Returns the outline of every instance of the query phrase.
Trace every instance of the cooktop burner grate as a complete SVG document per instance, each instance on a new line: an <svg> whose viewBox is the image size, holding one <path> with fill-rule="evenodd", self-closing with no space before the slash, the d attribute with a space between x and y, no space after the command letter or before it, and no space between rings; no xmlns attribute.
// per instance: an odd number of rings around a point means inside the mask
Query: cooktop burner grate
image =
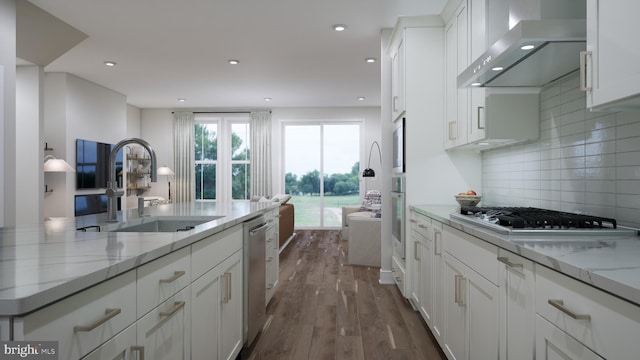
<svg viewBox="0 0 640 360"><path fill-rule="evenodd" d="M615 219L550 210L527 207L486 207L462 206L460 210L460 214L465 215L474 215L479 216L483 215L492 219L494 223L515 229L600 229L604 228L615 229L618 227Z"/></svg>

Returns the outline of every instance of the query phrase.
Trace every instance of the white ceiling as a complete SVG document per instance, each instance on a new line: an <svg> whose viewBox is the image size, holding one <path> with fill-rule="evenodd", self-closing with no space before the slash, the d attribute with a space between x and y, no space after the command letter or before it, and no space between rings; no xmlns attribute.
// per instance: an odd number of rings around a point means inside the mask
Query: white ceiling
<svg viewBox="0 0 640 360"><path fill-rule="evenodd" d="M67 72L126 95L129 104L142 108L236 108L321 107L380 106L380 30L394 27L397 16L439 14L446 0L122 0L28 0L32 3L88 35L86 39L45 67L45 72ZM332 24L347 24L347 30L339 33L332 30ZM111 69L103 64L107 59L118 63ZM379 60L374 64L365 63L366 57L374 57ZM230 59L238 59L241 64L233 66L226 63ZM271 102L264 102L265 97L273 98ZM356 99L361 96L365 96L364 102ZM177 98L186 98L183 104Z"/></svg>

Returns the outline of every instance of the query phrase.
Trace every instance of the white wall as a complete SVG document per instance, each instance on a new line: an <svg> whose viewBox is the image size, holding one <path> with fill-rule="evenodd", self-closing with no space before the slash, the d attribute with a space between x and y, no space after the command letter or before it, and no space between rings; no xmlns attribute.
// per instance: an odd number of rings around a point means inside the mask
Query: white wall
<svg viewBox="0 0 640 360"><path fill-rule="evenodd" d="M76 167L76 158L75 142L78 138L108 143L116 143L127 136L127 111L126 96L73 75L65 73L45 73L45 121L44 128L45 140L54 150L52 156L65 159L72 167ZM104 193L104 189L76 191L75 173L47 173L46 182L55 190L51 193L45 194L44 205L44 217L74 216L74 195L79 194Z"/></svg>
<svg viewBox="0 0 640 360"><path fill-rule="evenodd" d="M586 108L585 93L578 89L579 81L577 73L544 88L541 94L540 138L537 142L483 152L483 205L540 207L570 212L578 212L617 219L619 224L640 228L640 111L615 113L591 112Z"/></svg>
<svg viewBox="0 0 640 360"><path fill-rule="evenodd" d="M0 4L0 140L2 144L0 148L0 227L15 224L16 182L15 174L16 170L15 147L16 141L15 106L16 102L15 95L16 39L16 9L15 0L2 0Z"/></svg>
<svg viewBox="0 0 640 360"><path fill-rule="evenodd" d="M44 76L43 69L38 66L18 66L16 70L16 135L19 140L16 145L15 157L17 162L16 183L17 200L15 210L17 226L31 224L37 224L43 221L43 209L42 205L44 195L43 164L44 143L42 134L44 109L43 108L43 82Z"/></svg>
<svg viewBox="0 0 640 360"><path fill-rule="evenodd" d="M142 109L140 119L140 137L147 141L155 152L157 159L157 167L166 166L175 171L173 152L174 143L173 134L173 118L172 110L166 109ZM158 183L151 183L152 188L143 194L146 198L156 196L168 199L168 181L167 176L158 176ZM171 181L171 185L173 189L171 194L175 194L175 181ZM127 204L131 203L132 199L128 199ZM132 203L132 207L137 207L137 202L134 206Z"/></svg>

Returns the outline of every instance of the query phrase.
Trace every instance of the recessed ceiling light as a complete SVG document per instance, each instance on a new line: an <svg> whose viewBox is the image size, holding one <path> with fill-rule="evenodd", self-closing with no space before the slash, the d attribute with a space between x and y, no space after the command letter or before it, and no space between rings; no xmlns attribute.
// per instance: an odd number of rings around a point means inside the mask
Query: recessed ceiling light
<svg viewBox="0 0 640 360"><path fill-rule="evenodd" d="M473 83L471 83L471 86L478 87L482 85L481 83L477 82Z"/></svg>
<svg viewBox="0 0 640 360"><path fill-rule="evenodd" d="M536 46L532 45L525 45L520 48L523 50L530 50L534 48Z"/></svg>
<svg viewBox="0 0 640 360"><path fill-rule="evenodd" d="M228 59L228 63L234 65L235 65L239 64L239 60L234 59L230 59L229 61Z"/></svg>
<svg viewBox="0 0 640 360"><path fill-rule="evenodd" d="M495 67L493 67L492 70L495 71L500 71L504 70L504 68L499 66Z"/></svg>
<svg viewBox="0 0 640 360"><path fill-rule="evenodd" d="M347 26L343 24L336 24L332 26L333 30L340 32L346 30Z"/></svg>
<svg viewBox="0 0 640 360"><path fill-rule="evenodd" d="M358 97L357 100L362 101L366 100L365 99L365 97Z"/></svg>
<svg viewBox="0 0 640 360"><path fill-rule="evenodd" d="M178 101L180 102L184 102L187 100L183 98L178 98Z"/></svg>
<svg viewBox="0 0 640 360"><path fill-rule="evenodd" d="M114 67L116 64L116 62L112 61L106 61L105 60L104 65L110 67Z"/></svg>
<svg viewBox="0 0 640 360"><path fill-rule="evenodd" d="M270 102L272 99L268 97L265 97L264 100L266 102Z"/></svg>
<svg viewBox="0 0 640 360"><path fill-rule="evenodd" d="M371 58L367 58L364 60L368 63L374 63L376 62L376 58L370 57Z"/></svg>

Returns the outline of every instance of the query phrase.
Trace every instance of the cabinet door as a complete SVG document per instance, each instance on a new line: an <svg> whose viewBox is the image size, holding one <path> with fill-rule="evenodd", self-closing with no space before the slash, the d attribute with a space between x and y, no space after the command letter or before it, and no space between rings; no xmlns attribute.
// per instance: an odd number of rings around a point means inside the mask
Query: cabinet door
<svg viewBox="0 0 640 360"><path fill-rule="evenodd" d="M409 299L413 304L415 308L419 309L421 305L420 303L421 297L421 276L422 278L421 269L421 248L420 244L421 240L419 234L415 228L416 225L413 223L416 219L411 219L412 222L409 246L412 246L412 254L410 259L406 259L410 275L410 279L411 285L409 293Z"/></svg>
<svg viewBox="0 0 640 360"><path fill-rule="evenodd" d="M433 225L433 261L432 270L433 274L432 281L432 292L431 296L432 302L432 323L431 330L438 343L443 344L444 326L444 310L443 271L444 265L442 248L444 248L442 242L442 228L440 223L434 222Z"/></svg>
<svg viewBox="0 0 640 360"><path fill-rule="evenodd" d="M640 68L637 63L640 58L640 48L631 44L637 44L637 35L640 30L640 24L637 20L637 16L640 12L640 2L624 0L587 0L587 51L591 52L591 56L587 56L586 69L581 70L586 74L586 85L592 87L587 92L587 107L596 107L609 104L630 97L635 97L628 101L628 105L639 105L640 101L637 97L640 93Z"/></svg>
<svg viewBox="0 0 640 360"><path fill-rule="evenodd" d="M445 27L445 123L445 148L449 148L463 144L467 142L467 123L469 106L468 99L469 89L458 89L457 84L457 75L466 68L469 62L468 39L468 14L467 2L464 0L456 10L451 20Z"/></svg>
<svg viewBox="0 0 640 360"><path fill-rule="evenodd" d="M191 338L191 351L193 359L203 359L215 357L218 353L219 323L219 314L220 294L221 285L219 272L214 268L195 280L191 285L191 332L193 335Z"/></svg>
<svg viewBox="0 0 640 360"><path fill-rule="evenodd" d="M265 250L266 262L266 276L265 307L269 303L275 292L279 279L279 250L278 246L279 236L277 216L272 224L270 224L266 232Z"/></svg>
<svg viewBox="0 0 640 360"><path fill-rule="evenodd" d="M220 271L220 284L221 288L220 293L220 326L219 330L220 338L219 346L220 350L220 354L219 359L235 359L242 347L243 341L243 266L242 251L238 251L219 265Z"/></svg>
<svg viewBox="0 0 640 360"><path fill-rule="evenodd" d="M136 325L133 324L83 358L83 360L117 360L142 359L145 357L142 354L144 350L136 344Z"/></svg>
<svg viewBox="0 0 640 360"><path fill-rule="evenodd" d="M604 359L566 333L549 322L540 316L536 314L536 337L535 341L536 345L536 359L541 360L568 360L572 359L589 360L600 360Z"/></svg>
<svg viewBox="0 0 640 360"><path fill-rule="evenodd" d="M466 274L465 281L460 284L464 287L461 291L467 296L468 308L468 350L469 358L478 359L498 359L499 349L499 319L498 315L499 303L499 298L498 287L474 271L469 269Z"/></svg>
<svg viewBox="0 0 640 360"><path fill-rule="evenodd" d="M405 110L405 97L404 93L405 81L404 55L405 49L404 41L401 41L396 52L392 57L392 120L397 119Z"/></svg>
<svg viewBox="0 0 640 360"><path fill-rule="evenodd" d="M500 305L500 359L533 359L534 354L535 322L535 309L534 305L535 299L534 264L530 261L510 252L500 249L498 260L502 263L500 270Z"/></svg>
<svg viewBox="0 0 640 360"><path fill-rule="evenodd" d="M465 292L465 265L446 252L444 256L443 279L444 301L443 307L444 313L444 337L443 335L444 350L448 358L461 360L468 359L467 347L468 335L467 306Z"/></svg>
<svg viewBox="0 0 640 360"><path fill-rule="evenodd" d="M433 306L433 301L432 297L433 293L433 251L432 240L428 238L423 238L419 245L420 267L421 278L420 281L420 313L429 326L432 322Z"/></svg>
<svg viewBox="0 0 640 360"><path fill-rule="evenodd" d="M139 345L144 347L144 355L146 359L162 360L164 359L169 360L190 359L190 338L189 315L190 311L189 292L189 286L165 302L149 312L148 314L138 320L137 325L137 341ZM203 334L196 334L200 336Z"/></svg>

